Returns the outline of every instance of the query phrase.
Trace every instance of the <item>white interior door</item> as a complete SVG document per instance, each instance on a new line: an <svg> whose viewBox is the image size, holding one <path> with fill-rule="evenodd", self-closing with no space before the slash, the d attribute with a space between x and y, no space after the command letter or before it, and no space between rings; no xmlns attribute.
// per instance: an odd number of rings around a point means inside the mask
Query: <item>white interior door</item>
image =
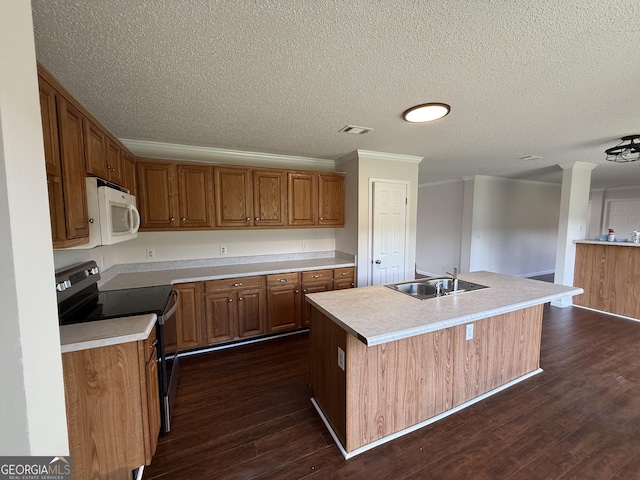
<svg viewBox="0 0 640 480"><path fill-rule="evenodd" d="M612 200L607 202L607 205L602 234L607 234L608 228L613 228L616 234L616 237L629 239L632 232L640 229L640 201L636 200Z"/></svg>
<svg viewBox="0 0 640 480"><path fill-rule="evenodd" d="M371 285L399 282L405 279L406 222L407 198L407 183L394 183L379 181L375 181L372 185L373 206L372 241Z"/></svg>

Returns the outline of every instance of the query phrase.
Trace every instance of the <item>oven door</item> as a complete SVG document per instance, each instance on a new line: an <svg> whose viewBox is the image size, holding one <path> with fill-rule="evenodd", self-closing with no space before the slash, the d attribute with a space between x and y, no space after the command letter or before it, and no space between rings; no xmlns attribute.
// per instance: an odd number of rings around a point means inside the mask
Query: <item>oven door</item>
<svg viewBox="0 0 640 480"><path fill-rule="evenodd" d="M157 331L159 339L158 344L158 370L160 390L161 424L161 431L165 433L170 431L171 425L170 421L176 395L179 377L179 361L177 353L177 329L176 312L179 302L178 291L172 290L172 298L164 313L158 317Z"/></svg>

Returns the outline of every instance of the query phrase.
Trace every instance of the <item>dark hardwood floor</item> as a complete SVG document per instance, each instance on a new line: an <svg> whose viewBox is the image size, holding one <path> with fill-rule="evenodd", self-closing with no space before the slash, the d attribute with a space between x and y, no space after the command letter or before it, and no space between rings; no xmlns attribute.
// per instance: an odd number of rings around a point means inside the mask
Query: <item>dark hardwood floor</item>
<svg viewBox="0 0 640 480"><path fill-rule="evenodd" d="M152 463L144 472L144 479L299 479L351 479L542 480L629 480L640 479L640 323L573 307L562 309L545 306L541 363L544 372L436 423L345 461L310 403L311 392L308 383L308 337L306 333L250 345L181 359L181 377L171 433L162 436Z"/></svg>

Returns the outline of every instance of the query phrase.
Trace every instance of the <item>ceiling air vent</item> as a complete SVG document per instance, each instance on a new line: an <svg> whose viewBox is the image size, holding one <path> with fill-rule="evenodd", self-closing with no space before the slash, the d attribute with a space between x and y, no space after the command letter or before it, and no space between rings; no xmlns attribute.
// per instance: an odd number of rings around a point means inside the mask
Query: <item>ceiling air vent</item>
<svg viewBox="0 0 640 480"><path fill-rule="evenodd" d="M373 128L359 126L351 125L346 125L346 126L339 130L339 132L347 133L351 134L360 135L365 134L373 130Z"/></svg>
<svg viewBox="0 0 640 480"><path fill-rule="evenodd" d="M527 161L534 160L542 159L542 157L541 156L533 155L529 155L518 158L521 160Z"/></svg>

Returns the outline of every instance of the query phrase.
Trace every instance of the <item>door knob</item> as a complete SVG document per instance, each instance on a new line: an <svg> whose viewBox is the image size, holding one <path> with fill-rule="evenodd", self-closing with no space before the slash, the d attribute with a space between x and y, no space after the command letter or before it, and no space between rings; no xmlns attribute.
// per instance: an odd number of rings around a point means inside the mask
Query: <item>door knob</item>
<svg viewBox="0 0 640 480"><path fill-rule="evenodd" d="M379 264L377 265L381 264L381 260L377 259L375 260L375 264Z"/></svg>

